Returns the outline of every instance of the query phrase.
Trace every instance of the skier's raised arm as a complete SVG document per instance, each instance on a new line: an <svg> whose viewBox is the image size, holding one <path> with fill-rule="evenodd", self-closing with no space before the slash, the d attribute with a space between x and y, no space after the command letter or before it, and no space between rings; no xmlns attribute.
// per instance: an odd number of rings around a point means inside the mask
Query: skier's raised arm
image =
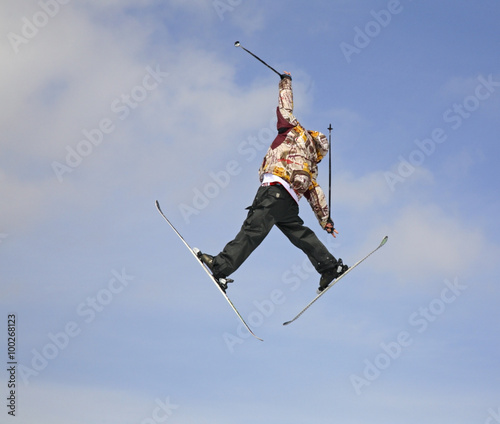
<svg viewBox="0 0 500 424"><path fill-rule="evenodd" d="M298 124L297 120L293 114L293 99L292 80L290 74L285 72L282 76L279 85L279 96L278 109L282 116L286 121L294 126Z"/></svg>

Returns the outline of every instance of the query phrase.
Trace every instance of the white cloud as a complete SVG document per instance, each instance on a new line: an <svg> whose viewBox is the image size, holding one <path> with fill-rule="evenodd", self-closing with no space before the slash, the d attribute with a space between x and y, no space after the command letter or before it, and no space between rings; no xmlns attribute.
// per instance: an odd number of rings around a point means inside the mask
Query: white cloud
<svg viewBox="0 0 500 424"><path fill-rule="evenodd" d="M447 213L439 206L435 204L420 204L416 202L404 207L391 216L392 222L377 228L376 233L389 235L389 241L382 254L374 262L376 267L397 276L402 283L419 281L419 287L426 284L440 282L445 278L453 278L459 275L469 275L493 258L498 251L498 247L491 244L481 229L464 222L461 218Z"/></svg>
<svg viewBox="0 0 500 424"><path fill-rule="evenodd" d="M0 82L0 92L9 107L0 118L0 124L9 131L1 139L2 145L7 145L17 141L16 137L24 141L9 148L41 154L54 154L57 148L70 138L71 133L95 122L96 117L109 110L109 103L113 96L119 94L124 87L129 87L141 68L140 63L130 61L144 37L144 32L134 31L134 37L128 36L125 31L119 31L123 37L118 37L115 32L90 22L86 14L72 8L69 3L64 10L54 17L26 44L21 46L17 55L12 52L4 52L5 66L6 71Z"/></svg>
<svg viewBox="0 0 500 424"><path fill-rule="evenodd" d="M106 174L123 175L107 181L122 184L164 180L165 171L169 176L196 172L206 175L225 154L235 154L237 145L248 132L267 125L273 112L277 88L260 84L243 90L234 84L234 68L217 55L195 47L188 42L174 45L165 41L154 52L145 48L150 33L158 22L150 26L139 26L133 18L122 13L119 25L107 26L91 18L89 11L68 3L27 45L21 45L17 55L7 49L2 54L7 64L0 85L0 94L8 106L0 117L0 124L4 129L0 141L3 153L1 192L2 198L16 198L2 207L2 219L11 232L35 217L43 219L43 212L62 195L67 203L82 197L80 188L68 181L98 173L106 166ZM74 173L64 173L64 187L60 187L52 168L53 160L67 166L68 149L75 149L84 138L83 131L96 129L102 119L111 119L115 129L83 160ZM128 109L129 114L123 120L110 108L118 99L123 107L123 96L130 96L142 83L148 67L168 74L155 89L148 92L145 100ZM98 202L95 190L89 201ZM104 188L100 181L94 189L98 191ZM131 165L128 169L118 168L124 164ZM37 11L37 4L27 16ZM85 192L90 193L88 183Z"/></svg>

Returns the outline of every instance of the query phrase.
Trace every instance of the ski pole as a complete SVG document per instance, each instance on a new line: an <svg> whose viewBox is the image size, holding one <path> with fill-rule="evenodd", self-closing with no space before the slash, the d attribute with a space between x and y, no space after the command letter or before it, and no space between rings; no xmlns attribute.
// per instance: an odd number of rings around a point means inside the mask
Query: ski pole
<svg viewBox="0 0 500 424"><path fill-rule="evenodd" d="M277 74L281 77L281 74L265 62L264 61L241 45L239 41L236 41L234 44L235 47L240 47L244 50L262 63Z"/></svg>
<svg viewBox="0 0 500 424"><path fill-rule="evenodd" d="M331 122L328 128L329 132L329 206L328 204L329 210L329 218L331 218L331 152L332 148L331 143L331 132L333 128L332 127Z"/></svg>

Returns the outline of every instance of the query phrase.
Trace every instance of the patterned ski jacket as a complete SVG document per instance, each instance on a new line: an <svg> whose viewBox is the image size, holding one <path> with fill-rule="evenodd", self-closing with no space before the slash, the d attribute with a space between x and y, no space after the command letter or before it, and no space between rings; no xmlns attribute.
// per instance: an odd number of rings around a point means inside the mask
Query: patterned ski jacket
<svg viewBox="0 0 500 424"><path fill-rule="evenodd" d="M318 172L317 165L328 152L328 141L325 135L316 131L308 131L304 129L293 115L293 95L291 78L283 77L279 84L279 104L277 108L277 124L278 134L266 153L259 171L261 182L265 173L269 173L279 176L288 182L297 194L299 199L303 196L307 199L321 226L325 228L329 214L328 205L323 191L316 181Z"/></svg>

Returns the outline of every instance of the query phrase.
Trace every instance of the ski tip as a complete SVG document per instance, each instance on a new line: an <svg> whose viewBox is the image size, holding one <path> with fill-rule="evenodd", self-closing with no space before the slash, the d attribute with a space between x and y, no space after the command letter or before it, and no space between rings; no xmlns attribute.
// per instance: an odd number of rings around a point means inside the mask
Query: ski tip
<svg viewBox="0 0 500 424"><path fill-rule="evenodd" d="M163 212L162 211L159 203L157 199L155 202L155 204L157 209L163 216Z"/></svg>
<svg viewBox="0 0 500 424"><path fill-rule="evenodd" d="M380 246L383 246L388 240L388 236L386 235L383 239L380 244Z"/></svg>
<svg viewBox="0 0 500 424"><path fill-rule="evenodd" d="M255 339L263 342L264 340L258 336L248 327L247 327L249 332Z"/></svg>
<svg viewBox="0 0 500 424"><path fill-rule="evenodd" d="M285 326L288 325L293 321L288 321L286 322L285 322L281 325Z"/></svg>

